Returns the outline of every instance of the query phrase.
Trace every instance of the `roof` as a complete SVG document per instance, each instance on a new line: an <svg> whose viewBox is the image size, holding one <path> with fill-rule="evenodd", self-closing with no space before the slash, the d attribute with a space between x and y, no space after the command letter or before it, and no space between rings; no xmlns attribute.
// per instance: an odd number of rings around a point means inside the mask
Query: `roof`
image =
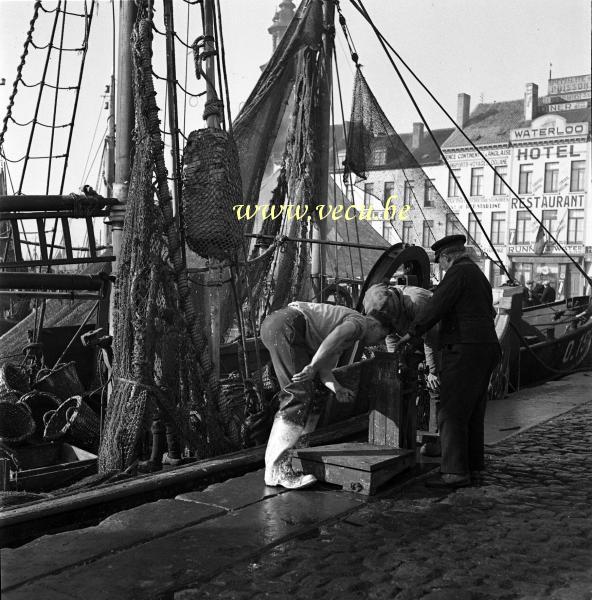
<svg viewBox="0 0 592 600"><path fill-rule="evenodd" d="M466 135L476 144L481 145L501 143L509 143L510 130L525 126L529 123L524 121L524 100L519 100L479 104L471 114L463 129ZM455 129L452 134L443 144L443 148L462 147L470 145L459 130Z"/></svg>
<svg viewBox="0 0 592 600"><path fill-rule="evenodd" d="M479 104L471 114L463 129L466 135L478 146L500 143L507 144L510 139L510 130L527 127L532 123L524 118L524 99L509 101ZM591 114L589 108L578 109L539 114L537 118L547 115L560 116L566 119L567 123L582 122L591 122ZM469 143L458 129L454 129L452 134L443 144L443 148L453 148L469 146Z"/></svg>
<svg viewBox="0 0 592 600"><path fill-rule="evenodd" d="M436 164L440 162L440 153L438 148L434 143L430 134L425 132L421 142L417 148L412 148L412 133L401 134L400 136L404 143L411 151L413 155L421 166ZM440 129L433 129L431 130L436 140L437 144L441 147L454 131L454 128L444 128Z"/></svg>

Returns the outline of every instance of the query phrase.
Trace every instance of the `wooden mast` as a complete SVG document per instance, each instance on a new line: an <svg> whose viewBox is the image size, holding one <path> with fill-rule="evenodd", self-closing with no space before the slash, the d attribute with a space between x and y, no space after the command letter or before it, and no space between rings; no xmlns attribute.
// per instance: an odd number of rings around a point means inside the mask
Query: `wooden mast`
<svg viewBox="0 0 592 600"><path fill-rule="evenodd" d="M319 159L314 198L316 204L327 204L329 188L329 158L331 133L330 129L332 93L332 61L335 29L334 24L335 6L333 0L323 0L323 56L320 89L320 102L318 135L319 145ZM315 300L322 301L326 264L326 249L324 244L313 244L311 267L311 276ZM315 216L314 222L315 226L313 238L324 242L327 237L327 222Z"/></svg>
<svg viewBox="0 0 592 600"><path fill-rule="evenodd" d="M119 24L117 99L115 153L115 177L113 187L113 193L120 203L112 209L109 220L112 230L113 254L115 258L113 270L117 273L125 213L128 194L131 169L132 135L135 123L133 89L133 61L131 45L131 38L137 12L135 2L125 0L120 3ZM109 324L113 325L113 294L111 300Z"/></svg>
<svg viewBox="0 0 592 600"><path fill-rule="evenodd" d="M212 364L216 380L220 375L220 344L221 328L220 295L218 283L221 279L221 263L212 258L209 262L209 274L206 278L210 284L207 295L209 305L204 308L209 309L211 337L211 343L210 347ZM203 4L204 10L203 16L205 41L204 52L208 53L205 61L206 65L206 109L209 103L215 103L218 99L215 86L216 71L215 58L216 42L211 40L215 39L214 14L214 0L204 0ZM220 115L213 110L208 112L206 120L208 128L221 129Z"/></svg>

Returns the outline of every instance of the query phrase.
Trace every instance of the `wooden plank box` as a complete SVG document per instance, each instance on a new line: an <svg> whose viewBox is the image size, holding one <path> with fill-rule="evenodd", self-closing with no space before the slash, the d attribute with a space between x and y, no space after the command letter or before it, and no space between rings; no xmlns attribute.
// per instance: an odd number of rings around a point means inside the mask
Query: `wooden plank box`
<svg viewBox="0 0 592 600"><path fill-rule="evenodd" d="M373 495L379 487L398 474L415 465L415 451L384 446L363 442L361 443L345 443L309 448L305 448L294 450L293 464L295 468L300 469L305 473L315 475L319 480L334 484L341 485L344 490L367 495Z"/></svg>

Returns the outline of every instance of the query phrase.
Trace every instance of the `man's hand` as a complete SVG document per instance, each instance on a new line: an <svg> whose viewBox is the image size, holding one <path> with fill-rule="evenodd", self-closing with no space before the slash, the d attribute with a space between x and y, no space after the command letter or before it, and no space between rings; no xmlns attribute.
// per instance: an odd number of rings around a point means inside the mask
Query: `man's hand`
<svg viewBox="0 0 592 600"><path fill-rule="evenodd" d="M396 352L400 351L403 346L410 341L412 336L408 333L403 336L395 343L394 348L394 352Z"/></svg>
<svg viewBox="0 0 592 600"><path fill-rule="evenodd" d="M339 403L350 403L355 401L355 393L350 389L340 385L336 385L335 390L336 398Z"/></svg>
<svg viewBox="0 0 592 600"><path fill-rule="evenodd" d="M297 383L301 382L312 381L316 375L316 371L314 367L310 364L303 368L301 372L297 373L292 377L292 381Z"/></svg>
<svg viewBox="0 0 592 600"><path fill-rule="evenodd" d="M438 376L434 374L431 373L427 375L426 382L427 389L434 392L438 392L440 388L440 381Z"/></svg>

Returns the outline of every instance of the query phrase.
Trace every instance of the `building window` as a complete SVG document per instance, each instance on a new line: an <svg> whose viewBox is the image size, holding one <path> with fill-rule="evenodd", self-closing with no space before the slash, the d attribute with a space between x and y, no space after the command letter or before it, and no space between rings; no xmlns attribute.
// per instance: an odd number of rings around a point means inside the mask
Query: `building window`
<svg viewBox="0 0 592 600"><path fill-rule="evenodd" d="M394 196L394 186L395 186L394 182L385 182L384 185L384 190L383 201L386 202L390 197ZM390 201L393 203L394 199Z"/></svg>
<svg viewBox="0 0 592 600"><path fill-rule="evenodd" d="M408 205L412 203L413 195L413 181L411 180L407 180L404 184L404 204Z"/></svg>
<svg viewBox="0 0 592 600"><path fill-rule="evenodd" d="M374 191L374 183L365 183L364 186L364 206L367 208L371 206L371 199L373 195Z"/></svg>
<svg viewBox="0 0 592 600"><path fill-rule="evenodd" d="M567 243L582 243L584 240L584 209L570 209L568 212L568 220Z"/></svg>
<svg viewBox="0 0 592 600"><path fill-rule="evenodd" d="M571 192L584 191L585 189L585 183L584 179L585 171L585 160L579 160L577 161L572 161L571 166L570 189Z"/></svg>
<svg viewBox="0 0 592 600"><path fill-rule="evenodd" d="M532 193L532 189L533 165L531 164L520 164L519 179L519 194L528 194Z"/></svg>
<svg viewBox="0 0 592 600"><path fill-rule="evenodd" d="M402 242L404 243L411 244L413 223L412 221L404 221L403 223L402 238Z"/></svg>
<svg viewBox="0 0 592 600"><path fill-rule="evenodd" d="M491 240L494 245L505 245L506 225L506 216L505 212L493 212L491 218Z"/></svg>
<svg viewBox="0 0 592 600"><path fill-rule="evenodd" d="M347 153L346 150L340 150L337 154L337 162L336 169L339 170L343 170L345 161L346 161L346 157Z"/></svg>
<svg viewBox="0 0 592 600"><path fill-rule="evenodd" d="M422 241L422 247L430 247L430 236L435 242L435 239L432 233L433 224L433 220L424 220L423 224Z"/></svg>
<svg viewBox="0 0 592 600"><path fill-rule="evenodd" d="M544 228L554 234L555 225L555 221L557 220L557 210L543 210L542 215L542 224Z"/></svg>
<svg viewBox="0 0 592 600"><path fill-rule="evenodd" d="M445 235L450 235L454 234L459 233L460 230L458 218L453 214L449 212L446 216L446 226Z"/></svg>
<svg viewBox="0 0 592 600"><path fill-rule="evenodd" d="M484 167L476 167L471 169L471 196L479 196L483 195L483 187Z"/></svg>
<svg viewBox="0 0 592 600"><path fill-rule="evenodd" d="M528 233L528 226L530 222L530 215L528 211L517 211L516 221L515 244L522 244L527 243Z"/></svg>
<svg viewBox="0 0 592 600"><path fill-rule="evenodd" d="M557 162L545 163L544 189L544 193L548 193L557 192L559 187L559 163Z"/></svg>
<svg viewBox="0 0 592 600"><path fill-rule="evenodd" d="M481 218L482 214L480 213L473 214L471 213L468 220L468 232L470 237L478 244L480 243L481 239L481 230L479 226L479 221Z"/></svg>
<svg viewBox="0 0 592 600"><path fill-rule="evenodd" d="M507 176L507 166L503 165L504 166L497 166L496 169L497 173L495 174L494 181L494 186L493 195L504 195L508 193L508 189L504 182Z"/></svg>
<svg viewBox="0 0 592 600"><path fill-rule="evenodd" d="M434 195L435 189L433 184L433 180L427 179L425 180L424 195L424 207L434 207Z"/></svg>
<svg viewBox="0 0 592 600"><path fill-rule="evenodd" d="M458 197L460 194L460 190L458 184L457 186L457 180L460 184L460 169L453 169L449 173L448 188L448 197ZM454 176L457 178L455 182Z"/></svg>
<svg viewBox="0 0 592 600"><path fill-rule="evenodd" d="M373 149L373 162L374 166L384 166L386 162L386 147L378 147Z"/></svg>

